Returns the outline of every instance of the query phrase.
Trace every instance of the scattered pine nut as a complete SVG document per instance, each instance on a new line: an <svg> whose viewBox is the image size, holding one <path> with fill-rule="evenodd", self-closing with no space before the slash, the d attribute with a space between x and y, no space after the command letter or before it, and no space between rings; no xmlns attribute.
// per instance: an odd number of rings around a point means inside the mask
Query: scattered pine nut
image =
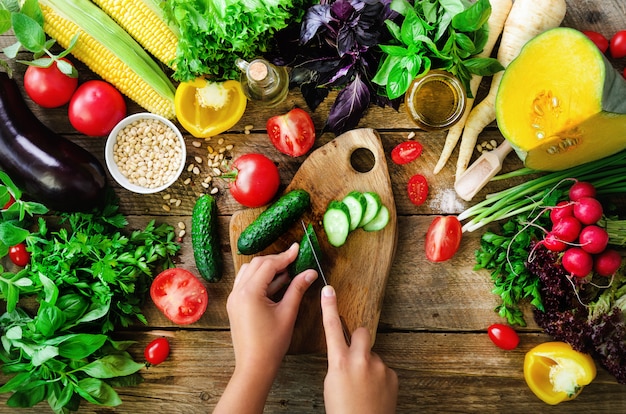
<svg viewBox="0 0 626 414"><path fill-rule="evenodd" d="M181 221L177 223L177 227L182 230L184 230L186 227L185 223Z"/></svg>
<svg viewBox="0 0 626 414"><path fill-rule="evenodd" d="M407 139L411 139L415 137L416 133L413 131L412 131L408 134Z"/></svg>
<svg viewBox="0 0 626 414"><path fill-rule="evenodd" d="M202 144L198 141L192 141L192 145L197 148L201 147Z"/></svg>
<svg viewBox="0 0 626 414"><path fill-rule="evenodd" d="M170 206L164 204L162 207L164 211L168 212L172 210L171 209Z"/></svg>
<svg viewBox="0 0 626 414"><path fill-rule="evenodd" d="M210 192L210 194L214 195L215 194L219 191L217 187L213 187Z"/></svg>

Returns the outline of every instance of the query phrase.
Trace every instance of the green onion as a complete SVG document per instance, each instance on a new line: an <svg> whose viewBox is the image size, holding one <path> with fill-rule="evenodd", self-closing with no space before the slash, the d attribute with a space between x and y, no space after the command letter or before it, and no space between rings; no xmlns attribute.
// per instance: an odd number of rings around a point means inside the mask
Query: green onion
<svg viewBox="0 0 626 414"><path fill-rule="evenodd" d="M492 222L549 206L549 201L554 199L555 195L567 189L577 181L587 181L595 186L598 194L626 193L626 150L611 156L564 170L545 174L505 190L487 195L484 200L467 209L458 216L459 220L471 219L463 225L463 231L474 231ZM510 173L500 175L497 179L502 179L540 173L540 171L532 170L525 167Z"/></svg>

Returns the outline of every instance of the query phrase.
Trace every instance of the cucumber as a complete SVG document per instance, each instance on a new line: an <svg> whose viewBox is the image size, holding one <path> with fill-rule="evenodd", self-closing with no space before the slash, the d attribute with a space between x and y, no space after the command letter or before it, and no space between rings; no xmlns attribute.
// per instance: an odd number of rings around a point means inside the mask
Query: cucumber
<svg viewBox="0 0 626 414"><path fill-rule="evenodd" d="M329 204L323 217L323 226L330 244L336 247L339 247L345 243L350 231L350 213L348 207L343 202L336 200L332 200Z"/></svg>
<svg viewBox="0 0 626 414"><path fill-rule="evenodd" d="M210 194L204 194L197 199L192 211L191 224L191 231L192 247L196 266L201 276L209 282L216 282L220 280L222 276L223 261L220 249L217 218L217 205L215 200Z"/></svg>
<svg viewBox="0 0 626 414"><path fill-rule="evenodd" d="M319 275L320 271L313 251L314 249L318 259L321 260L321 248L316 233L311 223L306 228L306 232L303 236L300 242L298 255L294 262L291 263L288 268L288 274L292 278L307 269L315 269Z"/></svg>
<svg viewBox="0 0 626 414"><path fill-rule="evenodd" d="M382 202L380 197L377 193L369 191L371 192L364 192L363 194L366 200L366 208L362 218L359 224L359 227L363 227L369 222L376 217L382 206Z"/></svg>
<svg viewBox="0 0 626 414"><path fill-rule="evenodd" d="M384 205L382 205L377 215L373 219L363 226L363 230L370 232L382 230L387 224L389 221L390 216L388 208Z"/></svg>
<svg viewBox="0 0 626 414"><path fill-rule="evenodd" d="M365 197L362 192L356 191L351 191L348 195L343 198L342 202L348 207L350 214L350 230L352 231L356 229L359 225L362 219L367 206L367 201Z"/></svg>
<svg viewBox="0 0 626 414"><path fill-rule="evenodd" d="M237 249L240 254L249 255L257 253L263 250L269 246L274 242L291 227L310 205L310 194L306 191L301 189L297 189L289 192L281 197L274 203L260 214L240 235L237 242Z"/></svg>

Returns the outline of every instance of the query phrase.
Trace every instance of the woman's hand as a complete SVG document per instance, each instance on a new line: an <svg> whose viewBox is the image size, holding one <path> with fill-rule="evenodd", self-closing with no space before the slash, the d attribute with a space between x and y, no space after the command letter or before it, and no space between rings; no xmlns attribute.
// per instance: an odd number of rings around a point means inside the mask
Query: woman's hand
<svg viewBox="0 0 626 414"><path fill-rule="evenodd" d="M337 301L334 289L330 286L326 286L322 290L321 300L324 326L326 336L328 359L328 371L324 384L324 395L326 411L329 414L339 413L344 414L352 413L365 414L387 414L395 412L398 390L398 379L395 372L386 366L379 356L371 351L371 337L369 331L362 327L353 332L350 346L346 342L337 308Z"/></svg>

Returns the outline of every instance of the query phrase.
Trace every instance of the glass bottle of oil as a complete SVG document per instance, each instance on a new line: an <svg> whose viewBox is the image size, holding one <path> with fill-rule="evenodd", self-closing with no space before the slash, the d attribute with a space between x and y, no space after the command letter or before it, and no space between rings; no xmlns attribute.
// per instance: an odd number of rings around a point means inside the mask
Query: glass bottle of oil
<svg viewBox="0 0 626 414"><path fill-rule="evenodd" d="M257 58L249 62L242 59L237 59L236 64L243 71L240 80L244 92L248 99L256 101L265 106L271 107L277 105L286 98L289 88L289 76L285 67L276 66L261 58Z"/></svg>
<svg viewBox="0 0 626 414"><path fill-rule="evenodd" d="M466 94L465 89L457 77L446 71L440 70L431 70L423 76L414 79L408 89L405 96L405 105L407 113L420 129L434 131L448 129L458 122L464 112L466 103Z"/></svg>

